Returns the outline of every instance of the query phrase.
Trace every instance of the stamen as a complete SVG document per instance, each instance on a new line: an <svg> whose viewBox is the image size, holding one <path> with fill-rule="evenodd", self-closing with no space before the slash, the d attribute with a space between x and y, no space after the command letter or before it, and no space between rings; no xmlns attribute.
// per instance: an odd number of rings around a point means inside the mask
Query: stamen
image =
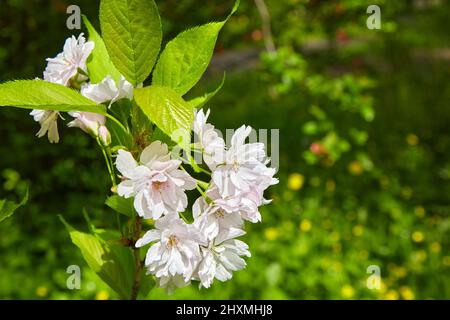
<svg viewBox="0 0 450 320"><path fill-rule="evenodd" d="M226 212L221 208L220 208L216 211L214 212L216 213L214 213L217 218L223 218L225 216Z"/></svg>
<svg viewBox="0 0 450 320"><path fill-rule="evenodd" d="M178 240L176 236L174 235L170 235L167 243L167 248L170 249L172 248L178 244Z"/></svg>

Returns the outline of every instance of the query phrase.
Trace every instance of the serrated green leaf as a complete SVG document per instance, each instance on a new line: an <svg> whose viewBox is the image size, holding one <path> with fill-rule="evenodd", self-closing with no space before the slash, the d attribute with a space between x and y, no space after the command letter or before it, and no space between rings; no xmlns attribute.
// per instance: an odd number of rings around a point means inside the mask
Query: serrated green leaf
<svg viewBox="0 0 450 320"><path fill-rule="evenodd" d="M225 73L220 84L216 89L212 92L207 93L202 96L189 100L188 103L195 109L199 109L201 108L220 91L224 84L225 80Z"/></svg>
<svg viewBox="0 0 450 320"><path fill-rule="evenodd" d="M95 84L101 82L109 74L117 83L119 80L121 75L119 71L116 69L111 60L103 40L101 37L89 21L87 17L83 15L83 20L86 27L88 31L89 37L89 41L93 41L95 45L94 49L87 61L87 65L89 73L90 82Z"/></svg>
<svg viewBox="0 0 450 320"><path fill-rule="evenodd" d="M105 202L106 205L117 212L127 216L130 217L134 216L134 213L133 198L129 198L127 199L123 197L121 197L117 195L113 195L113 196L108 197Z"/></svg>
<svg viewBox="0 0 450 320"><path fill-rule="evenodd" d="M97 103L84 97L78 92L72 89L56 84L41 80L17 80L0 84L0 106L10 106L28 109L40 109L45 110L90 112L102 114L106 114L106 108L102 105L97 105Z"/></svg>
<svg viewBox="0 0 450 320"><path fill-rule="evenodd" d="M17 209L25 204L28 200L29 192L27 187L25 194L22 199L19 203L16 203L12 201L4 199L0 200L0 222L1 222L6 219L13 215L13 214Z"/></svg>
<svg viewBox="0 0 450 320"><path fill-rule="evenodd" d="M153 0L102 0L100 4L100 21L103 39L112 61L118 70L124 75L127 80L135 86L141 83L147 78L151 71L157 58L160 49L162 38L162 33L161 22L157 6Z"/></svg>
<svg viewBox="0 0 450 320"><path fill-rule="evenodd" d="M240 1L237 1L232 11L226 20L219 22L213 22L184 31L168 43L163 51L155 68L153 75L152 84L170 87L181 95L186 93L198 82L208 66L212 57L215 45L219 32L229 18L237 9Z"/></svg>
<svg viewBox="0 0 450 320"><path fill-rule="evenodd" d="M151 86L134 90L134 95L136 103L140 107L144 114L175 142L183 147L190 143L190 134L191 128L194 118L193 108L176 92L172 89L161 86Z"/></svg>
<svg viewBox="0 0 450 320"><path fill-rule="evenodd" d="M111 244L105 241L98 236L78 231L66 222L62 216L58 216L66 227L70 235L72 241L80 250L84 259L92 270L106 283L123 298L130 298L134 277L134 260L132 252L130 248L123 247L119 245Z"/></svg>

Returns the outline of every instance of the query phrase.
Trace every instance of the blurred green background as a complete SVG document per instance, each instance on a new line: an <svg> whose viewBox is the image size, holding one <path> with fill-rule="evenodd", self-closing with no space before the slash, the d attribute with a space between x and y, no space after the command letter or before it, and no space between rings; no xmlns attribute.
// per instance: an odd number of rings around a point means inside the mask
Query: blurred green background
<svg viewBox="0 0 450 320"><path fill-rule="evenodd" d="M229 299L450 299L450 293L450 198L450 107L450 26L449 2L436 0L394 1L380 0L376 2L381 8L381 30L368 30L366 7L373 1L355 0L265 0L271 20L263 19L254 0L242 0L240 8L221 33L211 67L195 91L201 94L216 87L225 69L227 77L223 90L208 104L212 111L212 122L222 129L238 127L243 123L262 129L280 129L280 183L266 195L275 201L262 209L263 223L247 226L246 241L253 252L246 269L235 273L233 279L225 283L215 282L212 288L199 290L195 285L181 289L168 297L162 289L153 290L148 298ZM108 175L97 146L82 132L60 126L61 142L56 146L35 137L38 127L26 110L2 108L0 112L0 198L17 199L28 183L30 187L30 201L12 217L0 224L0 299L113 299L118 298L86 265L57 216L61 214L75 227L87 230L81 210L86 207L95 225L107 227L115 224L114 214L103 205L108 189ZM97 25L98 1L67 1L0 0L0 81L41 77L46 64L45 58L56 56L67 37L80 31L65 28L67 5L76 4ZM224 18L232 5L232 1L158 0L166 42L187 27ZM73 264L81 266L81 290L68 290L66 268ZM379 290L367 289L368 265L380 266L382 283ZM269 22L276 51L270 55L266 50L271 41L261 21Z"/></svg>

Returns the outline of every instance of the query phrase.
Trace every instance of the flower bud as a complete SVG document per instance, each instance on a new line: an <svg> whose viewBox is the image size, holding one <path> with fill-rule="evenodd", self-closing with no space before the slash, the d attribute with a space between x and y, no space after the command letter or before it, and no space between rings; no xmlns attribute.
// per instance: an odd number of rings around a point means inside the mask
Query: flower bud
<svg viewBox="0 0 450 320"><path fill-rule="evenodd" d="M111 142L111 137L109 132L105 125L104 125L106 120L105 116L99 114L87 112L68 112L75 119L68 124L69 127L77 127L96 138L99 137L101 141L104 146L108 146Z"/></svg>
<svg viewBox="0 0 450 320"><path fill-rule="evenodd" d="M98 135L100 139L100 140L105 147L111 144L111 136L109 131L106 126L103 125L99 127L98 131Z"/></svg>

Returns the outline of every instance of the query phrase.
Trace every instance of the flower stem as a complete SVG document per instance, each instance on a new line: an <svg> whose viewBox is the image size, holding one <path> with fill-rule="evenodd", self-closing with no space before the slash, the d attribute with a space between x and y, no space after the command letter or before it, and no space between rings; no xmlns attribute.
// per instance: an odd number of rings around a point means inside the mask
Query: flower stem
<svg viewBox="0 0 450 320"><path fill-rule="evenodd" d="M111 148L108 146L106 149L107 154L111 171L110 174L113 178L114 182L114 186L116 186L115 176L114 171L114 163L112 157Z"/></svg>
<svg viewBox="0 0 450 320"><path fill-rule="evenodd" d="M114 173L114 169L113 169L111 157L109 152L106 151L105 148L97 136L97 142L99 145L102 151L104 158L110 177L113 188L116 189L116 183Z"/></svg>
<svg viewBox="0 0 450 320"><path fill-rule="evenodd" d="M140 289L141 281L142 262L140 256L140 248L136 248L134 243L133 245L133 250L135 265L135 272L131 295L131 300L136 300ZM135 239L138 239L140 237L141 229L141 219L140 217L136 217L135 222Z"/></svg>
<svg viewBox="0 0 450 320"><path fill-rule="evenodd" d="M179 214L184 221L185 223L189 223L188 219L186 218L182 212L179 213Z"/></svg>
<svg viewBox="0 0 450 320"><path fill-rule="evenodd" d="M106 117L110 119L118 125L124 132L129 133L129 129L128 129L118 120L113 116L107 113L106 112Z"/></svg>
<svg viewBox="0 0 450 320"><path fill-rule="evenodd" d="M202 172L207 174L211 176L211 172L207 170L202 168L203 167L198 166L198 169Z"/></svg>

